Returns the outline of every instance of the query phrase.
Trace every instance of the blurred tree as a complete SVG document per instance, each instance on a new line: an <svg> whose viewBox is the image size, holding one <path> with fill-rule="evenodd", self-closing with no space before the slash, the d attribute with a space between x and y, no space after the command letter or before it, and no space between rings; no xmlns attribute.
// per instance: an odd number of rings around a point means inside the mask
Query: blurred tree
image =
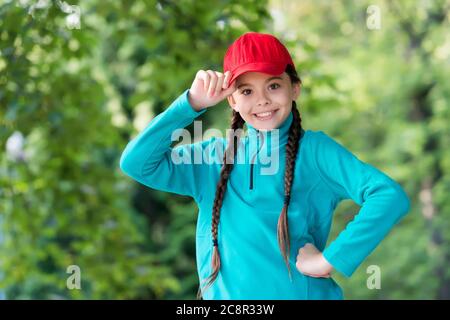
<svg viewBox="0 0 450 320"><path fill-rule="evenodd" d="M198 69L219 68L224 48L245 29L261 29L267 16L264 1L122 1L88 1L76 4L59 1L0 1L0 142L5 153L0 153L0 225L1 229L0 274L0 288L9 299L27 298L194 298L197 286L194 249L195 208L189 199L161 193L133 183L119 172L118 158L129 139L186 88L190 85ZM66 289L67 267L77 264L81 270L81 290Z"/></svg>
<svg viewBox="0 0 450 320"><path fill-rule="evenodd" d="M448 31L450 8L450 1L378 1L375 5L369 1L352 2L348 1L304 1L298 2L273 0L270 7L283 19L279 24L284 32L289 32L301 50L304 42L312 43L321 62L306 70L305 92L317 92L322 97L330 94L336 96L333 103L321 104L311 101L308 96L299 99L304 108L303 117L311 128L325 131L341 142L363 160L372 163L402 184L412 200L412 210L355 273L349 280L336 273L339 284L343 285L346 298L413 299L449 299L449 264L449 225L450 201L447 195L450 190L450 154L446 147L450 139L450 110L448 106L450 87L444 77L449 74L450 40ZM355 204L343 201L336 213L330 242L359 209ZM369 275L365 272L369 265L378 265L381 269L381 290L369 290L365 284ZM322 73L329 74L337 79L335 92L323 89L313 75ZM370 21L375 11L380 13L380 28L370 28Z"/></svg>

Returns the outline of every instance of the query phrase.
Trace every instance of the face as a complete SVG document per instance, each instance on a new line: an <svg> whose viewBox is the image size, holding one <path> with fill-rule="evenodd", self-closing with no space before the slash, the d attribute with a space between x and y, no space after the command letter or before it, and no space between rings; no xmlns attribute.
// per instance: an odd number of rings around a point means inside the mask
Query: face
<svg viewBox="0 0 450 320"><path fill-rule="evenodd" d="M292 107L292 101L298 98L300 91L300 86L298 83L292 84L288 75L285 71L281 75L275 76L258 72L247 72L236 78L236 91L227 98L231 108L240 113L241 117L249 124L255 128L261 130L271 130L279 127L290 114Z"/></svg>

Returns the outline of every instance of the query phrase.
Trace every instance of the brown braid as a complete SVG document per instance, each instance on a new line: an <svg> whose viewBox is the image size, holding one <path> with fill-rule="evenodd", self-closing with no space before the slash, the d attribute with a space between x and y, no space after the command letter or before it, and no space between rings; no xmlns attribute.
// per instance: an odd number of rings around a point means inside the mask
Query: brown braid
<svg viewBox="0 0 450 320"><path fill-rule="evenodd" d="M289 135L286 147L285 175L284 180L284 201L282 210L278 221L277 230L277 238L282 255L288 269L289 277L291 278L290 266L289 264L290 242L288 223L288 207L290 202L291 190L294 177L296 158L299 146L299 142L302 128L301 123L301 117L295 101L293 101L292 106L293 120L289 129ZM302 82L293 66L287 65L285 72L289 75L292 83L297 83L302 84Z"/></svg>
<svg viewBox="0 0 450 320"><path fill-rule="evenodd" d="M301 118L295 102L293 100L292 105L293 121L290 127L288 141L286 147L286 160L285 165L284 188L284 204L278 221L277 232L277 236L280 249L288 269L289 275L291 277L290 267L289 263L290 243L287 212L290 201L291 189L294 177L296 157L299 146L299 143L301 131Z"/></svg>
<svg viewBox="0 0 450 320"><path fill-rule="evenodd" d="M237 148L239 144L241 130L245 122L242 118L239 113L233 110L231 126L231 131L227 148L224 155L224 164L221 169L219 181L217 187L213 206L212 221L213 257L212 258L212 274L206 279L207 283L205 289L209 288L216 279L220 269L220 257L217 240L218 226L220 219L220 211L226 189L229 176L233 168L234 158L237 153ZM289 276L291 276L289 262L290 242L288 228L288 220L287 216L292 184L294 176L294 171L301 130L301 118L295 101L292 102L293 121L289 129L289 135L286 147L286 163L284 183L284 195L285 193L284 203L278 223L277 232L278 241L282 255L288 268ZM293 66L287 65L285 72L289 75L292 83L302 83ZM197 299L202 299L202 291L200 284L197 294Z"/></svg>
<svg viewBox="0 0 450 320"><path fill-rule="evenodd" d="M235 156L237 153L237 149L239 144L241 131L245 122L242 118L239 113L233 110L232 113L231 130L228 139L228 145L223 158L224 163L221 170L219 181L217 187L213 206L212 225L213 252L212 261L212 274L206 279L207 283L205 289L206 290L215 280L217 278L220 267L220 257L217 240L218 228L220 217L220 211L226 189L229 176L233 168ZM197 293L197 298L201 299L201 284Z"/></svg>

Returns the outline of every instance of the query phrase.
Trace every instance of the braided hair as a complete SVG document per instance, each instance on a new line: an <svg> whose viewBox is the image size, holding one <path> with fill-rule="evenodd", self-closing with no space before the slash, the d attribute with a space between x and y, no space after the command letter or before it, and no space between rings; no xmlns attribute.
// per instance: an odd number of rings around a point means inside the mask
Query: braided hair
<svg viewBox="0 0 450 320"><path fill-rule="evenodd" d="M229 177L232 170L242 130L237 129L242 129L245 122L239 113L234 110L232 110L231 133L228 138L228 145L223 158L224 163L221 169L219 181L217 187L213 204L211 230L213 242L212 267L212 273L206 280L206 284L204 290L208 289L217 278L220 268L220 256L218 246L218 226L220 219L220 213ZM289 272L289 276L291 276L289 261L290 243L288 223L288 208L290 201L291 190L294 176L296 157L298 150L301 131L301 118L295 101L292 101L292 106L293 120L289 130L289 134L286 149L286 159L284 181L284 201L277 227L277 237L280 250ZM297 83L301 84L301 80L293 66L287 65L285 72L289 75L292 84ZM201 283L197 293L197 299L202 299Z"/></svg>

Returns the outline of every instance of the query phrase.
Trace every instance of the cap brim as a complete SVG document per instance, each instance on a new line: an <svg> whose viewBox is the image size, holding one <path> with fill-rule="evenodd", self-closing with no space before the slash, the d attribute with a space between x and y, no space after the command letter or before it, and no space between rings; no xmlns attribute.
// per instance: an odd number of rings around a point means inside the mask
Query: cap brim
<svg viewBox="0 0 450 320"><path fill-rule="evenodd" d="M229 81L230 86L236 79L238 77L242 74L248 72L259 72L268 74L273 75L281 75L285 70L286 66L281 64L269 63L261 62L258 62L254 63L250 63L239 66L238 68L234 70L232 76Z"/></svg>

